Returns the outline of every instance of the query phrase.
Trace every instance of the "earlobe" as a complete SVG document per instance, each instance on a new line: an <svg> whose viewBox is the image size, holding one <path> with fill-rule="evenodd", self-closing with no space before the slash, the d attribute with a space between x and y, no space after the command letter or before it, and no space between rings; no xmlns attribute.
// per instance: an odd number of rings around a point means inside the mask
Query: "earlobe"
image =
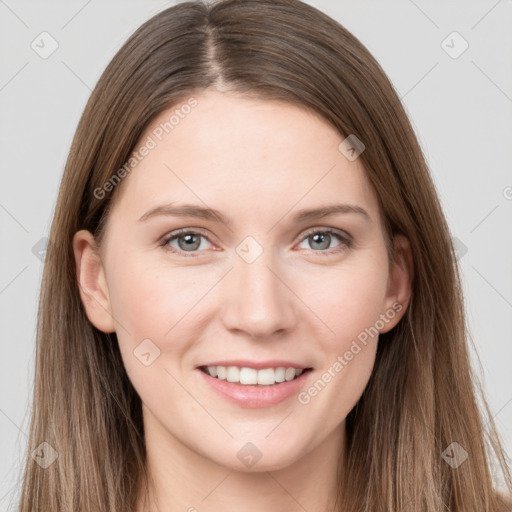
<svg viewBox="0 0 512 512"><path fill-rule="evenodd" d="M410 301L412 290L412 284L414 277L414 267L411 248L409 241L404 235L395 235L393 240L394 246L394 257L389 274L388 283L388 291L386 296L384 313L388 318L392 315L387 313L393 312L392 317L380 332L381 334L389 331L398 323L405 313Z"/></svg>
<svg viewBox="0 0 512 512"><path fill-rule="evenodd" d="M85 309L88 318L95 327L106 333L115 331L114 321L111 312L111 308L107 284L103 267L93 235L88 230L80 230L73 236L73 246L76 268L76 277L81 299Z"/></svg>

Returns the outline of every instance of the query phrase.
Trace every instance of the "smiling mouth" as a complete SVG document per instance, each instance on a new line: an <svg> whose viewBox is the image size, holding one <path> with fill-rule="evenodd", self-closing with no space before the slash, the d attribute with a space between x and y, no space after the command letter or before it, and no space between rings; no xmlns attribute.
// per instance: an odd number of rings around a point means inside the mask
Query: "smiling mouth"
<svg viewBox="0 0 512 512"><path fill-rule="evenodd" d="M259 369L259 370L249 367L227 366L202 366L198 368L204 373L215 379L222 380L235 384L268 386L288 382L296 379L303 374L312 370L312 368L298 369L291 367L282 367Z"/></svg>

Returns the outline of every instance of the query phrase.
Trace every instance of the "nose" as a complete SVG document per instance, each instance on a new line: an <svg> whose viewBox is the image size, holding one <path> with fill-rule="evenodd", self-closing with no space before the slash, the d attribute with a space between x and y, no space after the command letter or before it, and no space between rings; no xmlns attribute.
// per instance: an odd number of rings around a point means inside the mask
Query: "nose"
<svg viewBox="0 0 512 512"><path fill-rule="evenodd" d="M228 330L244 332L248 337L261 339L268 338L277 333L281 334L291 329L298 319L298 302L293 293L289 275L277 259L271 257L270 251L265 251L256 261L249 263L238 257L235 258L233 269L224 281L222 314L224 325Z"/></svg>

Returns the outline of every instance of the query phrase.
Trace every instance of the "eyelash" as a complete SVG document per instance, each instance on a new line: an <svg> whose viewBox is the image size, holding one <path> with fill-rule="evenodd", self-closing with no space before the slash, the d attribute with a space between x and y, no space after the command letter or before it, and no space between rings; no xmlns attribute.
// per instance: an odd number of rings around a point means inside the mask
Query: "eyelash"
<svg viewBox="0 0 512 512"><path fill-rule="evenodd" d="M317 233L334 235L341 243L333 249L327 250L310 250L323 256L329 256L351 248L353 244L352 238L330 228L322 229L315 228L305 233L299 243L301 243L309 237ZM191 251L187 253L187 251L178 250L168 245L170 242L180 237L180 236L188 234L199 235L212 243L205 234L198 231L194 231L187 229L181 229L166 236L160 244L167 251L174 253L181 254L185 257L198 257L198 253L202 251Z"/></svg>

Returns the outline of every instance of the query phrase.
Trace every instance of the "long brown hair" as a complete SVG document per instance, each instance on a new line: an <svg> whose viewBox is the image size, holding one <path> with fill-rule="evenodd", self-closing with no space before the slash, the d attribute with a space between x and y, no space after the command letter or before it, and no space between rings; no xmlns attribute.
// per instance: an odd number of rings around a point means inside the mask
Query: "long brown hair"
<svg viewBox="0 0 512 512"><path fill-rule="evenodd" d="M356 135L367 147L359 157L377 194L389 239L395 234L404 234L410 241L414 267L412 298L406 313L397 326L380 337L374 371L360 400L347 417L347 444L336 505L343 511L497 512L505 505L495 487L497 461L509 493L512 489L509 467L477 378L470 366L460 279L449 230L422 152L396 92L378 63L356 37L327 15L297 0L228 0L215 3L186 2L170 7L143 24L122 47L105 70L92 93L78 125L61 182L44 269L38 314L36 363L32 418L19 512L115 512L135 510L140 482L147 482L141 401L125 372L115 333L105 334L90 324L80 299L72 243L74 233L85 228L96 236L99 244L109 209L123 184L98 194L129 159L144 131L157 114L212 86L269 100L283 100L314 110L332 124L342 136ZM59 454L57 460L45 469L32 458L31 451L45 441ZM468 459L457 468L445 462L444 451L457 448L467 451ZM479 394L486 414L476 405Z"/></svg>

